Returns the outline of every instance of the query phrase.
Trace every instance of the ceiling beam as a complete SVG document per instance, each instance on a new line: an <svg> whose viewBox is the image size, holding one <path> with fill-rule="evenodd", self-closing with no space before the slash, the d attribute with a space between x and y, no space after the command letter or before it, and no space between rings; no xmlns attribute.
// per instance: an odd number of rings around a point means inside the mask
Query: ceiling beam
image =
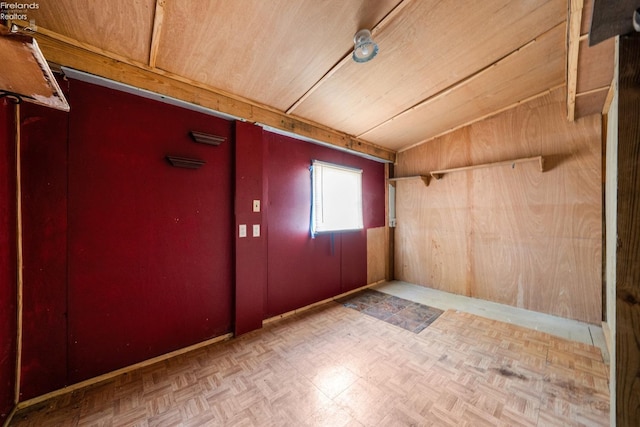
<svg viewBox="0 0 640 427"><path fill-rule="evenodd" d="M568 43L567 58L567 117L569 121L574 121L575 117L575 107L577 86L578 60L580 41L580 33L582 17L583 0L570 0L569 15Z"/></svg>
<svg viewBox="0 0 640 427"><path fill-rule="evenodd" d="M156 60L160 42L162 26L164 18L165 0L156 0L154 19L151 42L150 46L149 63L149 67L155 68L156 64Z"/></svg>
<svg viewBox="0 0 640 427"><path fill-rule="evenodd" d="M380 146L310 121L292 117L282 112L182 77L120 56L74 40L39 27L38 33L34 34L47 60L52 62L119 82L181 100L245 120L295 134L313 140L389 162L395 162L395 151Z"/></svg>

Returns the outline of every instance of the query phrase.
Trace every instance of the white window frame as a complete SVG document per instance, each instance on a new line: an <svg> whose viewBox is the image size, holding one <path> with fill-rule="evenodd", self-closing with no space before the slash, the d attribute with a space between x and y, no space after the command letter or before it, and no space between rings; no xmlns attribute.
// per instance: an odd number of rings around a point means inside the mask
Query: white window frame
<svg viewBox="0 0 640 427"><path fill-rule="evenodd" d="M312 197L311 204L311 236L315 238L316 234L360 230L364 228L363 220L362 179L363 170L355 168L317 160L313 160L311 167ZM343 179L340 194L334 194L330 183L335 183L335 179Z"/></svg>

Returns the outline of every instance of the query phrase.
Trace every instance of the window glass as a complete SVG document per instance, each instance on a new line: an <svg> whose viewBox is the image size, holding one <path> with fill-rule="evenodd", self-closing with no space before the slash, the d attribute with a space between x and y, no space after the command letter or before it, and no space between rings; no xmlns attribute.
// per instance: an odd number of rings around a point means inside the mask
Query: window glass
<svg viewBox="0 0 640 427"><path fill-rule="evenodd" d="M312 164L312 205L311 232L313 236L317 233L363 229L362 197L362 170L314 160Z"/></svg>

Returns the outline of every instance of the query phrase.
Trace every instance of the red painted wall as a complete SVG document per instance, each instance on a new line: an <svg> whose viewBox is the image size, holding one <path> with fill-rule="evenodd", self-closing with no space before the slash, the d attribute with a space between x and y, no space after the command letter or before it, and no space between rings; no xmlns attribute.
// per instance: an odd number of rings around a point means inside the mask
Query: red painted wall
<svg viewBox="0 0 640 427"><path fill-rule="evenodd" d="M365 228L384 226L384 165L349 154L265 132L251 124L231 122L70 79L68 94L72 109L68 115L31 106L22 114L25 242L25 308L22 400L235 330L238 334L260 327L263 318L295 309L366 284L366 232L355 232L309 238L310 179L309 168L312 158L363 168ZM164 158L169 154L206 160L206 164L196 171L171 167ZM188 137L189 129L225 136L229 139L219 147L197 144ZM14 357L15 323L5 323L2 352ZM15 276L15 253L7 250L2 274ZM14 364L3 360L2 382L11 383ZM7 224L15 222L15 206L3 205L7 210L2 219ZM15 301L15 288L2 287L3 301ZM247 223L248 237L239 241L237 224ZM15 305L8 304L2 315L15 320ZM251 238L252 224L261 223L261 238ZM251 212L251 200L262 200L261 213Z"/></svg>
<svg viewBox="0 0 640 427"><path fill-rule="evenodd" d="M232 321L233 235L231 123L224 120L120 92L72 80L69 137L69 285L68 309L69 313L69 381L73 383L229 332ZM205 160L206 164L198 170L174 168L164 158L168 154ZM192 142L187 134L192 130L229 137L228 141L217 147Z"/></svg>
<svg viewBox="0 0 640 427"><path fill-rule="evenodd" d="M263 144L263 129L253 124L242 122L235 122L235 224L236 237L235 314L235 334L239 335L261 327L264 316L264 292L267 282L267 233L265 209L269 203L265 200L266 178L264 172L265 144ZM247 227L247 237L240 238L238 233L240 223ZM260 226L260 237L253 237L252 227L256 224ZM253 212L253 200L260 200L260 212Z"/></svg>
<svg viewBox="0 0 640 427"><path fill-rule="evenodd" d="M269 203L268 276L266 317L283 313L339 294L367 284L366 231L335 233L333 238L329 235L320 235L312 239L309 232L311 187L309 167L313 159L336 163L363 169L363 195L365 228L384 226L384 165L376 162L318 145L302 142L266 131L264 137L269 149L267 166L269 187L268 196Z"/></svg>
<svg viewBox="0 0 640 427"><path fill-rule="evenodd" d="M14 106L5 99L0 99L0 422L2 424L13 407L15 381L16 335L16 262L16 183L15 131Z"/></svg>
<svg viewBox="0 0 640 427"><path fill-rule="evenodd" d="M29 399L62 387L66 384L67 344L67 192L67 141L68 113L58 111L24 102L21 106L22 207L23 231L23 325L21 375L21 400ZM64 89L64 82L60 82Z"/></svg>

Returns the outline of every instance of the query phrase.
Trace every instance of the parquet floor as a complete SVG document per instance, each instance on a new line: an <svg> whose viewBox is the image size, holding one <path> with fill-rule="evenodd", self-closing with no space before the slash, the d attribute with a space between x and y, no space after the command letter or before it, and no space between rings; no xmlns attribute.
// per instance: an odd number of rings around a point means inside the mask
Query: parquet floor
<svg viewBox="0 0 640 427"><path fill-rule="evenodd" d="M14 416L11 426L384 426L414 425L427 426L490 426L609 425L608 373L599 350L586 344L564 340L547 334L453 310L447 310L425 329L417 334L336 303L329 304L268 324L262 329L229 341L209 346L26 409Z"/></svg>

